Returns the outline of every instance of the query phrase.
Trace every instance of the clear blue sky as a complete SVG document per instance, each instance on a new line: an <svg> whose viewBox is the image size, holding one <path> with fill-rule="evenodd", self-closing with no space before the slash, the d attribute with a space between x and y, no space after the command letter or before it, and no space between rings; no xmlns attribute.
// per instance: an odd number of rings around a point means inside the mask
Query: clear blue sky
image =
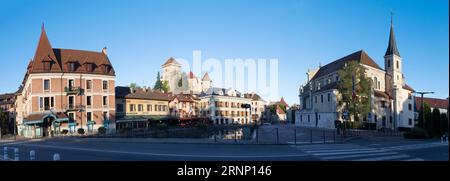
<svg viewBox="0 0 450 181"><path fill-rule="evenodd" d="M383 56L387 46L390 17L389 10L394 10L394 23L398 47L404 61L403 68L407 83L417 90L436 91L434 97L447 98L449 90L449 5L447 0L308 0L188 0L147 0L143 1L131 0L63 0L38 0L1 0L0 5L0 38L1 70L0 93L16 91L22 80L29 60L33 57L39 38L41 23L45 22L46 30L53 47L101 51L102 47L107 46L109 57L116 71L118 85L126 85L132 82L147 85L154 84L156 72L160 70L160 65L170 56L191 58L193 50L201 50L204 58L279 58L279 95L284 96L289 104L298 103L298 86L305 81L307 68L318 67L319 62L323 65L355 51L363 49L383 68Z"/></svg>

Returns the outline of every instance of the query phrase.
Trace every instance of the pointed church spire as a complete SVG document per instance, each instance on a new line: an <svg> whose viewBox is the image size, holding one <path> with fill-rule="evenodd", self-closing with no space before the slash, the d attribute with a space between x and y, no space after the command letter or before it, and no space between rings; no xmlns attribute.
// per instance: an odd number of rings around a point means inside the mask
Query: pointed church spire
<svg viewBox="0 0 450 181"><path fill-rule="evenodd" d="M395 38L393 26L393 14L391 10L391 23L390 28L389 43L386 51L385 56L394 54L400 57L399 51L398 51Z"/></svg>

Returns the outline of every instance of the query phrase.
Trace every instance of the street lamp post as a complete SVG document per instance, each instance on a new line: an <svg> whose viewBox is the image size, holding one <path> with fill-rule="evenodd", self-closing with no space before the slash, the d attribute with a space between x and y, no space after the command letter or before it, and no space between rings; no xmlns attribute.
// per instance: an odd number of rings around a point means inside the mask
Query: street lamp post
<svg viewBox="0 0 450 181"><path fill-rule="evenodd" d="M434 92L427 92L421 91L423 92L416 92L416 94L420 94L421 96L421 111L420 109L421 113L421 117L419 118L421 122L422 126L425 126L423 125L424 123L424 110L423 112L424 106L424 101L423 99L425 94L434 94Z"/></svg>

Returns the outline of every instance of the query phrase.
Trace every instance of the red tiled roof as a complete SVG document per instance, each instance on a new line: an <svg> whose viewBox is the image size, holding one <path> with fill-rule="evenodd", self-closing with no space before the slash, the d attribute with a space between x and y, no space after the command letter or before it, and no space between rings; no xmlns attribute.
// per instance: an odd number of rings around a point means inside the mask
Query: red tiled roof
<svg viewBox="0 0 450 181"><path fill-rule="evenodd" d="M320 77L327 75L338 70L345 65L346 62L352 61L356 61L362 64L378 69L382 70L375 62L372 58L368 56L366 52L362 50L361 50L351 54L334 61L326 65L321 67L311 80Z"/></svg>
<svg viewBox="0 0 450 181"><path fill-rule="evenodd" d="M60 73L73 72L69 70L69 62L75 63L75 69L74 73L98 74L109 75L115 75L115 72L110 61L107 56L106 53L100 52L77 50L54 48L53 49L51 45L43 26L39 42L34 57L30 62L27 69L27 74L36 73ZM44 63L49 62L51 65L49 70L44 70ZM92 70L88 70L88 66L92 66Z"/></svg>
<svg viewBox="0 0 450 181"><path fill-rule="evenodd" d="M444 109L448 109L449 103L448 99L442 99L432 98L428 98L424 97L423 99L424 103L428 104L431 108L437 108ZM421 97L415 97L415 102L416 108L417 110L421 110L422 104Z"/></svg>
<svg viewBox="0 0 450 181"><path fill-rule="evenodd" d="M388 99L392 99L392 98L388 93L380 91L374 90L374 96L377 97L382 97Z"/></svg>
<svg viewBox="0 0 450 181"><path fill-rule="evenodd" d="M403 89L410 90L408 91L415 92L415 90L408 85L406 83L403 87Z"/></svg>
<svg viewBox="0 0 450 181"><path fill-rule="evenodd" d="M155 100L171 101L173 99L173 95L169 93L164 93L162 92L149 89L137 88L133 90L132 91L130 87L123 87L117 86L115 89L116 94L116 98L135 99Z"/></svg>
<svg viewBox="0 0 450 181"><path fill-rule="evenodd" d="M281 101L280 99L279 104L284 105L286 108L289 107L287 103L285 101L283 97L281 97Z"/></svg>
<svg viewBox="0 0 450 181"><path fill-rule="evenodd" d="M162 67L166 66L170 64L174 64L181 65L172 57L170 57L162 66Z"/></svg>
<svg viewBox="0 0 450 181"><path fill-rule="evenodd" d="M209 73L205 73L202 79L202 80L206 80L207 81L211 80L208 74Z"/></svg>
<svg viewBox="0 0 450 181"><path fill-rule="evenodd" d="M195 76L191 70L188 74L189 78L192 78L190 79L195 78Z"/></svg>
<svg viewBox="0 0 450 181"><path fill-rule="evenodd" d="M245 98L249 98L253 100L251 101L263 101L263 100L258 94L254 93L245 93L244 96Z"/></svg>
<svg viewBox="0 0 450 181"><path fill-rule="evenodd" d="M196 98L194 97L190 94L179 94L173 97L176 98L181 102L194 102Z"/></svg>
<svg viewBox="0 0 450 181"><path fill-rule="evenodd" d="M284 110L282 109L281 108L278 104L276 107L277 107L276 110L277 114L286 114Z"/></svg>

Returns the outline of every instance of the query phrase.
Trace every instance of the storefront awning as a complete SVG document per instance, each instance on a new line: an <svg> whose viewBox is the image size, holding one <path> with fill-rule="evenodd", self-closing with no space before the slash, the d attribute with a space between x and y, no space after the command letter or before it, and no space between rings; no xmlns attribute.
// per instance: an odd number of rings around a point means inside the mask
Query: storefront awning
<svg viewBox="0 0 450 181"><path fill-rule="evenodd" d="M55 119L52 121L60 123L63 122L69 122L69 119L65 113L56 113L50 112L48 113L32 114L25 118L23 122L23 124L27 125L42 124L46 118L51 117L52 117Z"/></svg>

